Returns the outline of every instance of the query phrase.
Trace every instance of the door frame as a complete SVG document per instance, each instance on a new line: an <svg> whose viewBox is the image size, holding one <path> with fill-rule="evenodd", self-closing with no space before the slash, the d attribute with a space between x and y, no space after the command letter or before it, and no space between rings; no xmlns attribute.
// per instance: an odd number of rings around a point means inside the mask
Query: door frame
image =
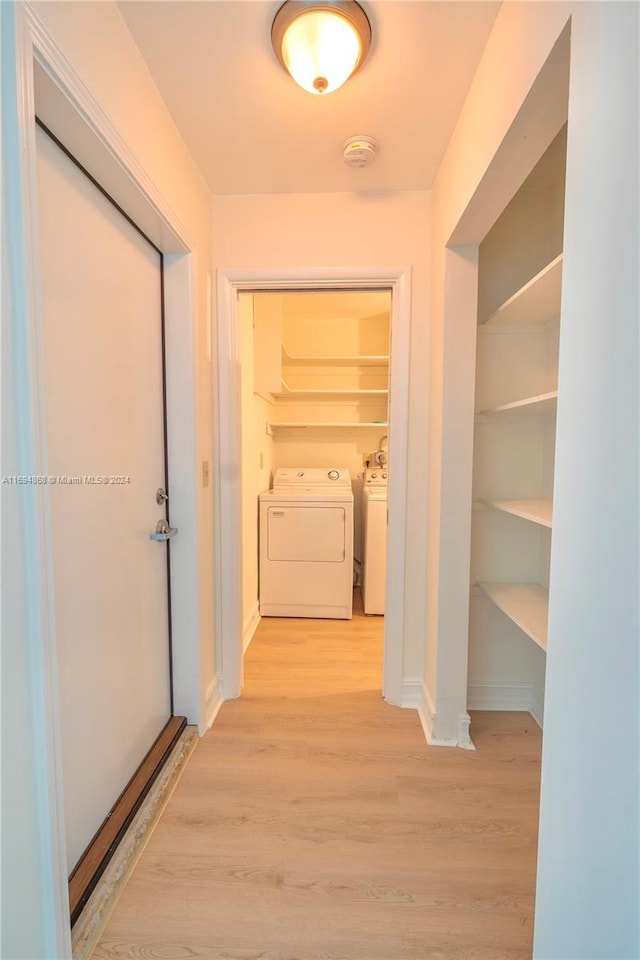
<svg viewBox="0 0 640 960"><path fill-rule="evenodd" d="M221 669L221 692L225 700L240 696L243 684L242 560L240 356L239 345L238 294L274 291L388 289L392 292L389 404L389 475L387 570L385 628L383 671L383 697L396 706L410 705L404 694L405 571L406 565L408 418L409 406L409 357L411 306L411 267L271 269L217 269L217 319L218 387L215 405L217 484L216 561L217 631Z"/></svg>
<svg viewBox="0 0 640 960"><path fill-rule="evenodd" d="M47 124L148 235L164 254L164 287L167 370L168 464L173 495L173 515L180 527L180 537L173 550L171 592L175 710L205 729L204 696L200 690L197 603L198 576L196 443L193 385L196 381L194 267L195 241L142 165L31 8L24 2L3 11L3 31L14 31L15 42L8 40L9 59L2 79L9 81L3 93L11 110L11 143L5 175L12 202L6 234L19 284L14 331L15 401L18 414L16 427L22 473L33 476L48 475L38 238L35 130L36 105ZM29 611L28 635L29 673L42 881L42 907L50 956L71 956L69 900L67 882L57 673L50 507L46 486L24 496L21 519L25 535L25 587Z"/></svg>

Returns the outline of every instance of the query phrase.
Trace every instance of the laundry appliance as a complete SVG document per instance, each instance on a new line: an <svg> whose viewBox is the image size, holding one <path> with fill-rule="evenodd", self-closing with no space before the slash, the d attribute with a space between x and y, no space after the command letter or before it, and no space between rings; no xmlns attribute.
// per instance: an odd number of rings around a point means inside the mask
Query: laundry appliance
<svg viewBox="0 0 640 960"><path fill-rule="evenodd" d="M385 610L387 537L387 482L388 476L386 466L365 469L363 489L363 548L364 558L362 584L362 593L364 613L368 615L383 615Z"/></svg>
<svg viewBox="0 0 640 960"><path fill-rule="evenodd" d="M259 604L261 616L350 619L352 615L353 567L353 495L349 470L345 468L315 468L278 468L275 472L272 490L260 495L260 533Z"/></svg>

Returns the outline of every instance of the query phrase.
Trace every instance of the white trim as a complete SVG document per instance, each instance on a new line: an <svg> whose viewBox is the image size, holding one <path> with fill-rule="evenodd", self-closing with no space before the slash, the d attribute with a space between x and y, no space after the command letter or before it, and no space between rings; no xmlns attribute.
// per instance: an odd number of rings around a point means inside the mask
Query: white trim
<svg viewBox="0 0 640 960"><path fill-rule="evenodd" d="M245 619L243 627L243 642L242 647L243 655L246 653L250 644L261 621L258 601L256 601L253 608Z"/></svg>
<svg viewBox="0 0 640 960"><path fill-rule="evenodd" d="M459 714L458 719L458 746L463 749L470 750L475 750L475 747L471 739L469 731L471 720L469 715L466 711Z"/></svg>
<svg viewBox="0 0 640 960"><path fill-rule="evenodd" d="M353 288L392 289L389 437L390 478L388 496L389 521L383 678L383 696L390 704L401 705L402 697L405 614L405 583L406 551L409 355L411 307L411 271L409 267L358 268L255 269L217 269L218 338L218 392L215 401L217 456L216 590L223 681L222 692L225 699L239 697L242 687L242 639L243 629L240 587L242 580L241 462L239 445L240 429L240 401L237 296L240 291Z"/></svg>
<svg viewBox="0 0 640 960"><path fill-rule="evenodd" d="M469 727L471 720L467 712L458 713L457 722L454 726L450 718L446 716L446 708L436 712L431 696L425 684L422 682L420 702L418 706L418 713L427 743L431 746L448 747L457 747L469 750L476 750L469 735ZM441 731L453 729L458 730L455 737L444 736Z"/></svg>
<svg viewBox="0 0 640 960"><path fill-rule="evenodd" d="M198 732L202 736L213 724L224 702L224 699L221 694L221 678L217 676L208 684L205 695L205 723L203 728L199 728Z"/></svg>
<svg viewBox="0 0 640 960"><path fill-rule="evenodd" d="M421 679L403 681L402 686L402 697L400 706L406 708L419 709L422 696L422 681Z"/></svg>
<svg viewBox="0 0 640 960"><path fill-rule="evenodd" d="M420 721L425 737L427 744L431 744L432 740L433 718L435 711L432 700L424 682L421 683L420 698L418 708L418 713Z"/></svg>
<svg viewBox="0 0 640 960"><path fill-rule="evenodd" d="M543 728L544 712L544 685L541 686L537 684L533 686L532 692L531 703L529 708L529 712L535 721L541 729Z"/></svg>
<svg viewBox="0 0 640 960"><path fill-rule="evenodd" d="M143 197L145 207L157 214L165 228L164 245L157 236L151 238L166 252L184 252L194 249L195 242L165 197L158 188L118 130L111 122L101 105L93 96L55 42L31 7L25 2L24 7L25 22L32 42L33 59L41 66L52 82L52 86L65 98L68 116L74 115L88 130L119 168L137 193ZM166 234L167 228L174 234L170 239ZM72 153L76 144L71 144Z"/></svg>
<svg viewBox="0 0 640 960"><path fill-rule="evenodd" d="M531 711L534 701L534 690L532 682L499 681L477 681L469 684L468 691L467 705L469 710L506 711Z"/></svg>
<svg viewBox="0 0 640 960"><path fill-rule="evenodd" d="M532 682L492 681L479 681L468 685L468 710L505 711L524 711L529 713L541 729L543 727L544 701L544 687L540 687Z"/></svg>

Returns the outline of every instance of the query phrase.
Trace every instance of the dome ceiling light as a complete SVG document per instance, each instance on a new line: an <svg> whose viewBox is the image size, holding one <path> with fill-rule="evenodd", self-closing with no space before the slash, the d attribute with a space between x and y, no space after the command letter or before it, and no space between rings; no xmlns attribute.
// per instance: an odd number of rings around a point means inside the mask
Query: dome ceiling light
<svg viewBox="0 0 640 960"><path fill-rule="evenodd" d="M302 88L313 94L327 94L337 89L363 65L371 44L371 26L363 8L354 0L337 0L331 3L320 0L288 0L279 9L273 22L271 36L274 52L283 67Z"/></svg>

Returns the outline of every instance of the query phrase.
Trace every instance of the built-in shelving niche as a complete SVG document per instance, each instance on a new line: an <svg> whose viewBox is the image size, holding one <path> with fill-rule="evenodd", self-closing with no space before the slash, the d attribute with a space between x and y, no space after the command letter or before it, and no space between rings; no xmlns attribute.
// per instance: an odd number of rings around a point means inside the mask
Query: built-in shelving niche
<svg viewBox="0 0 640 960"><path fill-rule="evenodd" d="M555 449L555 419L558 397L557 371L562 279L562 238L566 131L562 131L481 244L479 258L479 317L477 349L472 538L469 679L470 690L486 692L485 709L526 708L542 723L549 595Z"/></svg>

